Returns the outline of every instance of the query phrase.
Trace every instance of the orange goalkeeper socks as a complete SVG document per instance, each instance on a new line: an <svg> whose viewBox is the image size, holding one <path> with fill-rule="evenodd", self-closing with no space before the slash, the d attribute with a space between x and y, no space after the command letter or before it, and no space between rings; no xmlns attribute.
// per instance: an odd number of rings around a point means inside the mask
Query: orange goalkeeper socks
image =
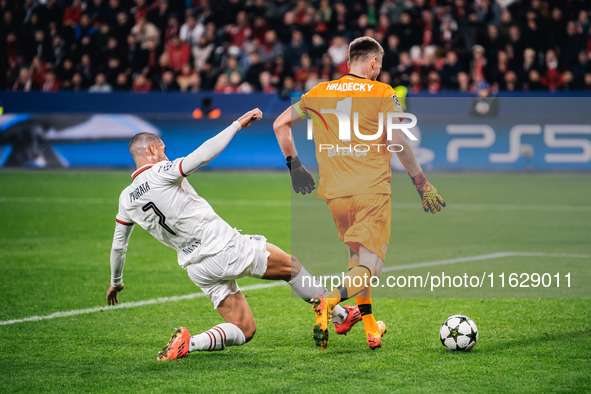
<svg viewBox="0 0 591 394"><path fill-rule="evenodd" d="M354 298L359 308L361 314L365 332L376 332L378 328L377 323L373 314L372 309L372 298Z"/></svg>
<svg viewBox="0 0 591 394"><path fill-rule="evenodd" d="M369 286L369 281L372 275L371 270L367 267L362 265L358 265L349 270L349 272L344 277L344 281L342 285L331 291L327 296L329 300L329 305L331 310L337 304L358 294Z"/></svg>

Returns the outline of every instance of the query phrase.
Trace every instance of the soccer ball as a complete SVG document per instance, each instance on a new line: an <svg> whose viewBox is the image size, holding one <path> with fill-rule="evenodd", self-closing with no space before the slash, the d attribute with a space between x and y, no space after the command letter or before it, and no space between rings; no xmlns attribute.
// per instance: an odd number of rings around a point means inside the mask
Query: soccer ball
<svg viewBox="0 0 591 394"><path fill-rule="evenodd" d="M447 349L455 351L468 351L472 349L478 340L478 330L476 325L469 317L462 315L453 315L445 320L440 329L440 339L442 343Z"/></svg>

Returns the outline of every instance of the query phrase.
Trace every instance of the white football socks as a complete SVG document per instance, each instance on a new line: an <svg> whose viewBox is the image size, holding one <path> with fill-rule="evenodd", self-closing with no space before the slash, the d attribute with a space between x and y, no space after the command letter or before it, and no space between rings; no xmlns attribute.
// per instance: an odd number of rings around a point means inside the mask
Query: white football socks
<svg viewBox="0 0 591 394"><path fill-rule="evenodd" d="M223 323L213 327L209 330L191 337L189 344L189 352L198 351L213 351L222 350L229 346L238 346L243 345L246 341L243 332L235 325L231 323Z"/></svg>
<svg viewBox="0 0 591 394"><path fill-rule="evenodd" d="M325 287L321 286L320 281L314 279L314 277L301 265L301 269L297 276L288 282L288 283L297 295L305 301L308 302L314 297L320 294L327 293L328 291ZM348 314L347 310L339 305L336 305L332 311L332 321L341 324L346 320Z"/></svg>

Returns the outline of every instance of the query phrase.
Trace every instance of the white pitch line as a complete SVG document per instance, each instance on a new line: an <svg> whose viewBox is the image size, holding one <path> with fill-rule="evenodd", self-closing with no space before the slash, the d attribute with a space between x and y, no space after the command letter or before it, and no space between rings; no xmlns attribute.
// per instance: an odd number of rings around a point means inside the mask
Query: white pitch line
<svg viewBox="0 0 591 394"><path fill-rule="evenodd" d="M515 204L484 204L462 203L448 203L447 209L457 210L494 211L543 211L572 212L591 212L591 207L587 206L567 205L537 205ZM62 204L115 204L118 199L93 198L51 197L0 196L0 203L49 204L47 203ZM237 200L213 199L208 201L213 205L226 206L226 205L262 207L311 207L322 206L315 202L299 201L292 202L291 200ZM414 203L401 203L393 202L391 207L401 209L420 209L420 202Z"/></svg>
<svg viewBox="0 0 591 394"><path fill-rule="evenodd" d="M383 268L382 272L389 272L409 269L453 264L502 258L509 257L548 257L571 258L591 258L591 255L579 254L553 253L518 252L499 252L496 253L459 258L428 262L417 263L387 267Z"/></svg>
<svg viewBox="0 0 591 394"><path fill-rule="evenodd" d="M72 316L116 309L129 308L178 301L205 297L203 292L179 296L162 297L143 301L123 303L112 306L106 306L89 308L58 312L43 316L33 316L20 319L15 319L4 321L0 321L0 326L33 321L47 320L56 318ZM395 266L391 267L385 267L382 272L388 272L416 268L453 264L467 262L487 260L508 257L519 257L523 256L542 257L586 258L591 258L591 255L577 254L547 253L523 252L499 252L490 254L470 256L459 258L434 261ZM284 281L275 281L275 282L246 286L241 288L242 291L247 291L274 287L286 285Z"/></svg>
<svg viewBox="0 0 591 394"><path fill-rule="evenodd" d="M205 297L204 293L200 292L179 296L162 297L143 301L123 303L112 306L106 306L81 309L60 312L56 312L49 315L41 316L33 316L21 319L16 319L4 321L0 321L0 325L8 325L32 321L37 321L72 316L116 309L129 308L162 303L173 302L184 300ZM272 282L270 283L260 284L243 287L241 290L255 290L283 285L283 282Z"/></svg>

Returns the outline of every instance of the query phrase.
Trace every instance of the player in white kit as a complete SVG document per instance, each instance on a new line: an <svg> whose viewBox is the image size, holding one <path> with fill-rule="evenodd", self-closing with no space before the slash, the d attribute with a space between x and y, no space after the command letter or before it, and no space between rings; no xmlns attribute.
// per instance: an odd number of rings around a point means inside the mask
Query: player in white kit
<svg viewBox="0 0 591 394"><path fill-rule="evenodd" d="M226 147L237 132L262 118L262 112L257 108L246 113L226 129L204 143L188 156L171 161L165 156L166 147L159 137L150 133L139 133L131 139L129 148L138 169L132 174L133 182L121 193L111 254L111 283L106 296L109 306L118 302L118 292L123 290L122 274L128 242L135 222L161 242L177 252L179 266L187 270L189 276L213 303L225 322L193 337L185 327L177 329L169 342L158 355L157 360L168 360L186 356L189 352L222 350L228 346L237 346L248 342L255 335L256 327L252 313L236 282L238 278L246 276L272 280L285 280L301 298L308 301L316 295L327 291L319 286L310 286L314 281L302 279L311 276L296 259L270 243L262 235L243 235L226 223L194 189L184 177L212 160ZM345 334L362 318L356 306L347 306L333 311L333 323L338 334Z"/></svg>

